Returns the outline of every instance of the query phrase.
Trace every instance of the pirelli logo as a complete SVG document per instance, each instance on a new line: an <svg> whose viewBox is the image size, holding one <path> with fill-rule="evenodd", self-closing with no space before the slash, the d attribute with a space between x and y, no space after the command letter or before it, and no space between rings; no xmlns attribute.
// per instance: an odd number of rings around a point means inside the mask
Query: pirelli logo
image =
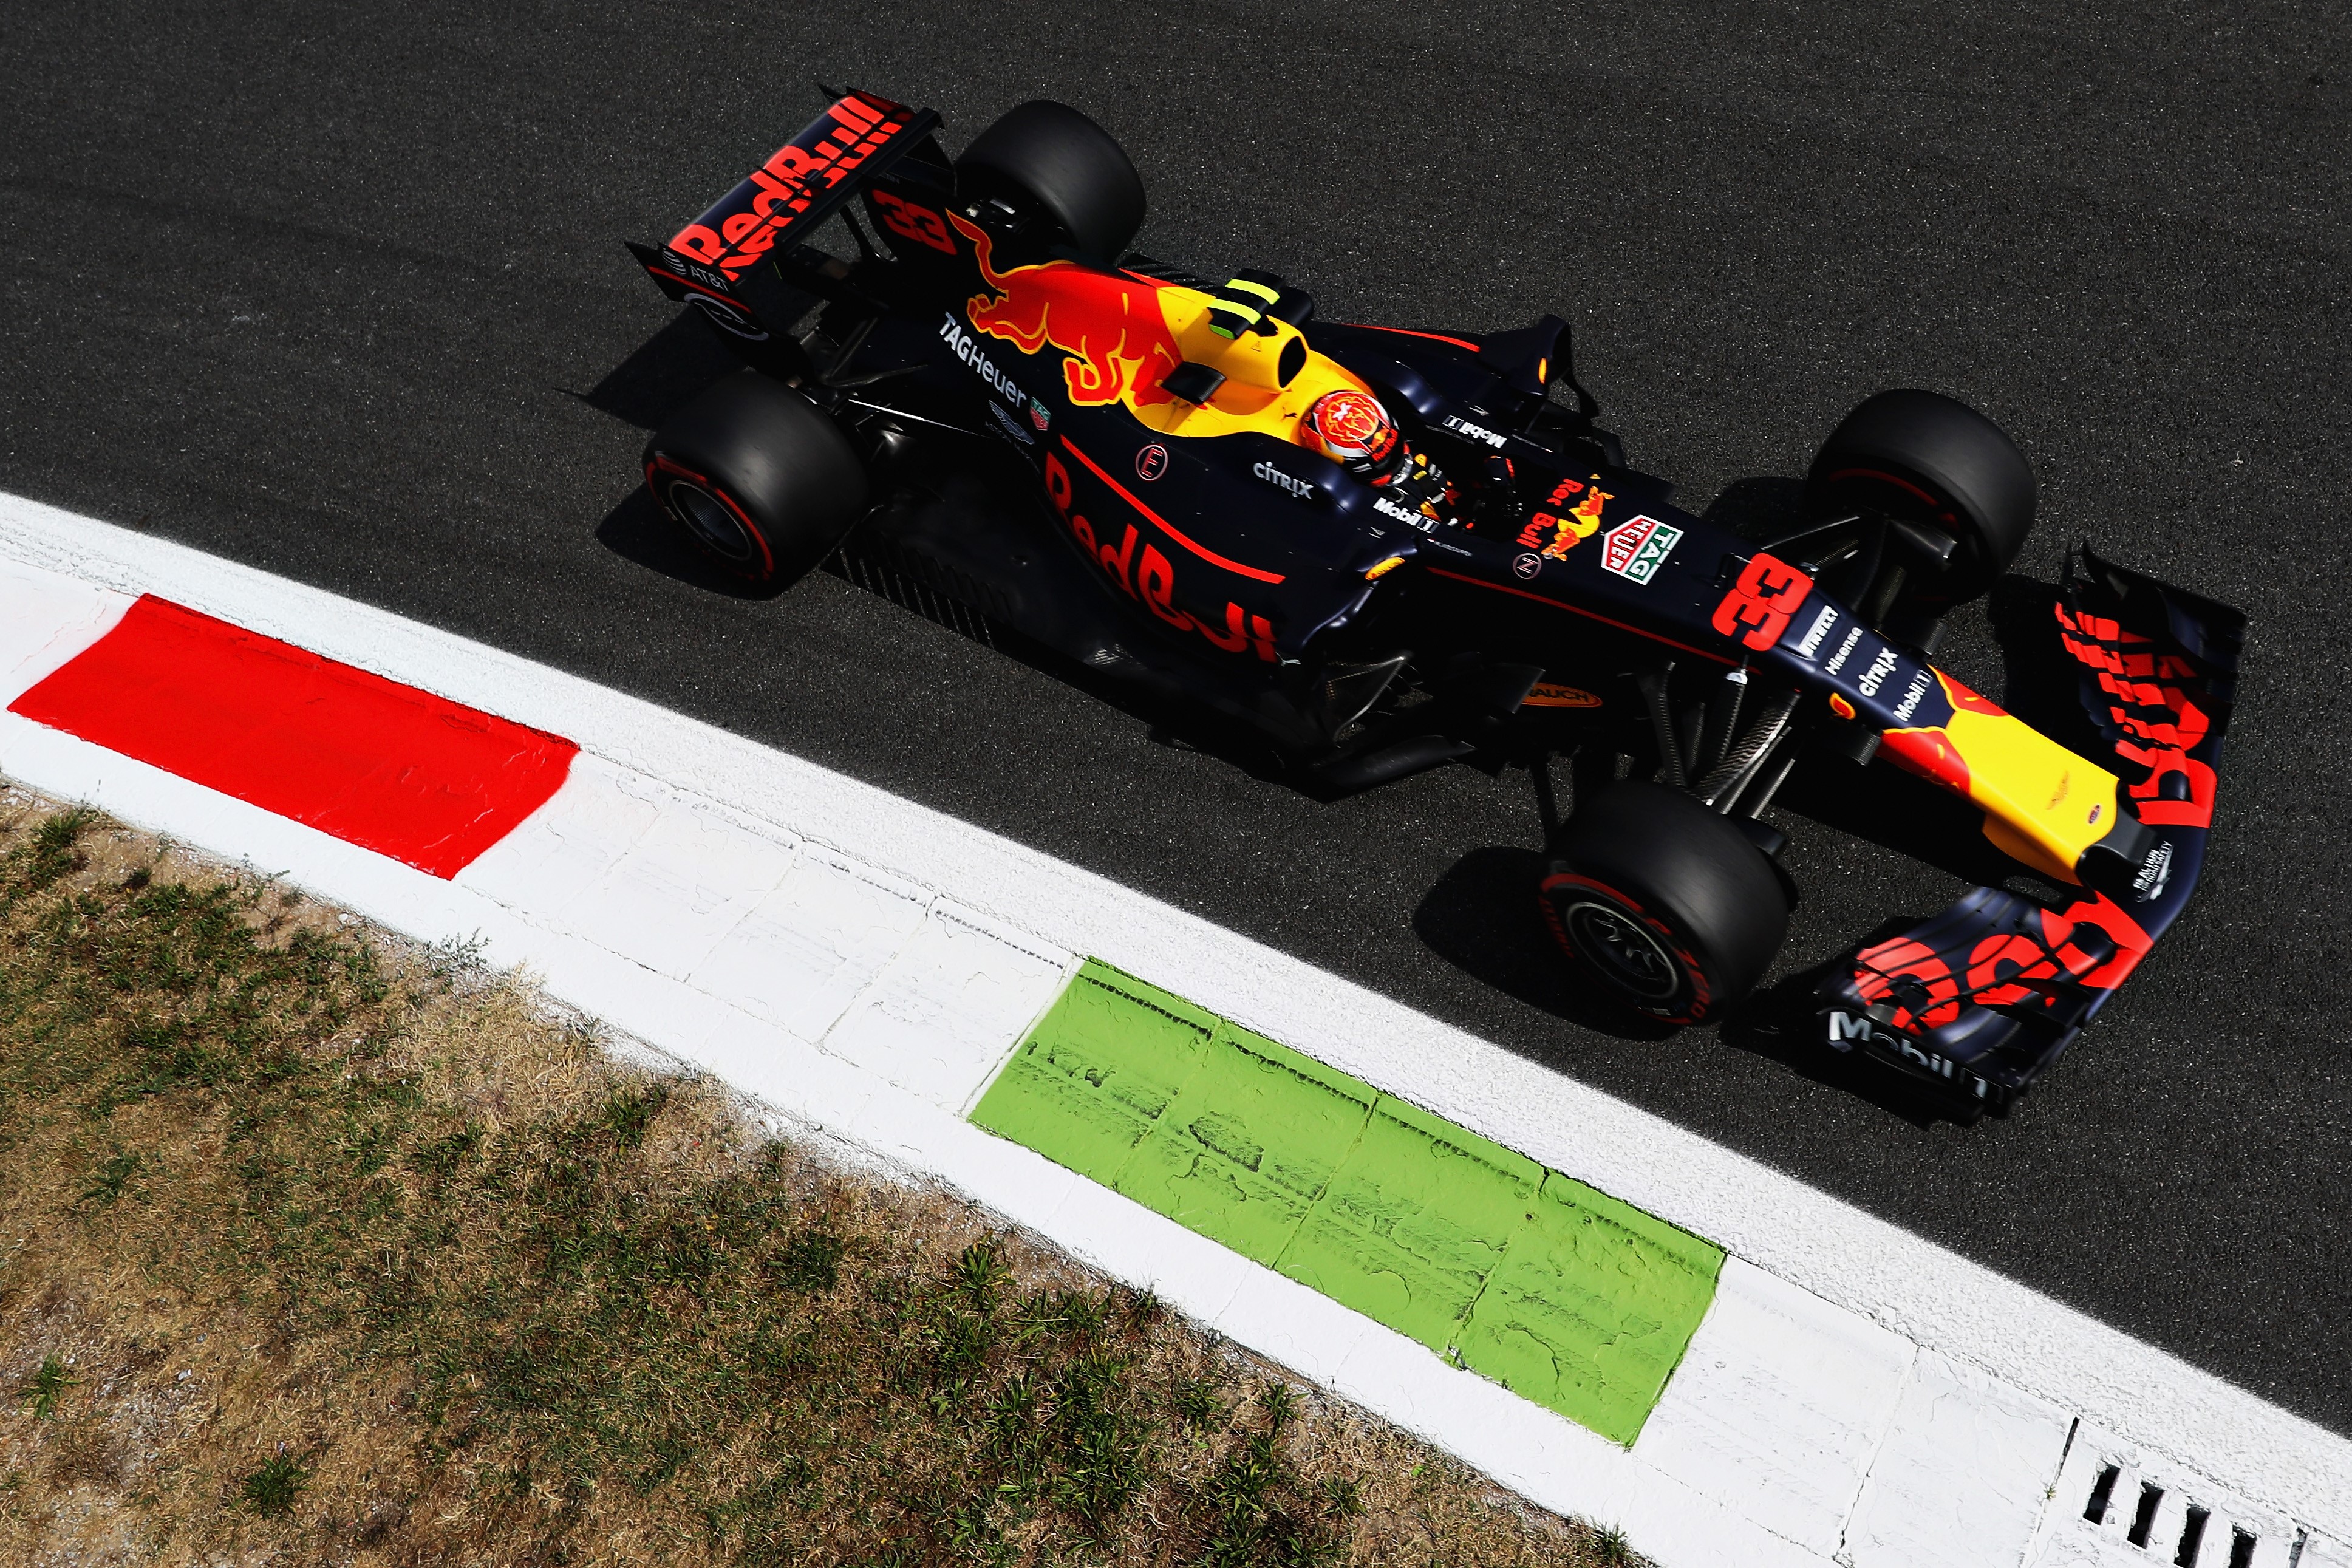
<svg viewBox="0 0 2352 1568"><path fill-rule="evenodd" d="M668 247L681 256L714 268L732 282L772 249L781 236L814 209L831 207L831 195L902 135L920 135L929 125L915 125L913 111L869 94L854 92L843 98L719 202L669 239Z"/></svg>

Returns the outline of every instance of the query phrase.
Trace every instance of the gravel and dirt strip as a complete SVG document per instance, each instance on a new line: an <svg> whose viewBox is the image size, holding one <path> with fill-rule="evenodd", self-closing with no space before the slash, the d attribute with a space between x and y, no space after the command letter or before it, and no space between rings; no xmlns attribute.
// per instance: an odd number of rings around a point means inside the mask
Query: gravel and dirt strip
<svg viewBox="0 0 2352 1568"><path fill-rule="evenodd" d="M532 6L478 12L426 5L367 17L278 8L104 6L16 18L0 58L0 219L14 244L0 326L0 487L177 539L485 639L794 751L1143 889L1522 1050L1907 1226L2341 1430L2352 1430L2352 1369L2336 1347L2352 1085L2340 1016L2347 861L2331 784L2347 772L2346 592L2336 572L2341 483L2347 19L2330 6L2267 5L2221 17L2161 7L1373 7L1284 18L1218 7L898 7L880 20L793 6ZM1866 391L1917 384L1969 399L2016 432L2042 477L2044 522L2020 569L2047 582L2070 538L2247 610L2255 623L2206 882L2182 925L2011 1121L1968 1130L1921 1122L1803 1053L1740 1049L1705 1030L1658 1040L1590 1009L1549 966L1527 888L1538 837L1528 778L1451 770L1327 807L1153 735L1146 722L826 576L771 602L718 593L633 494L642 427L724 363L645 285L615 242L666 235L814 112L817 77L939 106L954 145L1021 98L1064 97L1124 139L1152 192L1145 248L1202 271L1260 265L1294 279L1334 318L1491 330L1558 310L1635 464L1681 479L1686 503L1755 517L1784 506L1814 442ZM1806 891L1789 960L1822 958L1889 915L1928 913L1959 883L1896 852L1907 795L1867 814L1828 775L1790 795L1791 867ZM2011 583L1955 628L1954 672L2000 695L2005 658L2042 635L2031 586Z"/></svg>
<svg viewBox="0 0 2352 1568"><path fill-rule="evenodd" d="M421 947L375 931L284 884L224 870L99 816L0 786L0 1188L12 1197L0 1260L0 1552L27 1568L111 1563L938 1563L1499 1564L1585 1568L1637 1562L1621 1536L1543 1513L1409 1437L1293 1382L1161 1306L940 1193L845 1163L825 1144L773 1137L715 1081L613 1057L598 1029L456 946Z"/></svg>

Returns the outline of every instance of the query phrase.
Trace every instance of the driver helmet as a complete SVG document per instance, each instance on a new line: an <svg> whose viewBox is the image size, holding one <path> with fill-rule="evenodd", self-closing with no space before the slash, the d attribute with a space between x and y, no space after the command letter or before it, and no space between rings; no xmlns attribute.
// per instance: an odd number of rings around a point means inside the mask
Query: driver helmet
<svg viewBox="0 0 2352 1568"><path fill-rule="evenodd" d="M1403 454L1400 432L1381 404L1367 393L1344 388L1326 394L1308 408L1304 423L1311 446L1358 476L1385 477L1395 468Z"/></svg>

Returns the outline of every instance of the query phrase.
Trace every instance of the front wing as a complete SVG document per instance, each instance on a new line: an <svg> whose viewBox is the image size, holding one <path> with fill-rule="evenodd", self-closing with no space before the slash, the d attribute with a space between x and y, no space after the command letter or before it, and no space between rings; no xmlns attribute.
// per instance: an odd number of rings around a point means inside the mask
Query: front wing
<svg viewBox="0 0 2352 1568"><path fill-rule="evenodd" d="M2114 755L2100 760L2121 778L2135 813L2158 838L2128 889L2083 894L2059 909L2001 888L1975 888L1944 911L1833 963L1816 990L1819 1028L1832 1050L1861 1051L1948 1093L1965 1106L2002 1107L2057 1058L2180 913L2196 884L2210 825L2220 751L2231 713L2246 621L2240 612L2103 561L2085 548L2070 566L2057 616L2061 643L2078 668L2081 701Z"/></svg>

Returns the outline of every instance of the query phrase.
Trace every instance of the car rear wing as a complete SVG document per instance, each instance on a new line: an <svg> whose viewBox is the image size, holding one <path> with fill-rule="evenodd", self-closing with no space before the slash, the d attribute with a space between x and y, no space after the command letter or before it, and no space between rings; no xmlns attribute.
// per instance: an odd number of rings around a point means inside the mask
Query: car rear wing
<svg viewBox="0 0 2352 1568"><path fill-rule="evenodd" d="M807 244L810 236L866 184L918 150L945 166L932 136L940 115L855 89L848 91L744 180L658 247L629 241L630 251L670 300L698 305L722 329L752 342L765 342L787 321L797 294L839 297L845 291L837 268Z"/></svg>

